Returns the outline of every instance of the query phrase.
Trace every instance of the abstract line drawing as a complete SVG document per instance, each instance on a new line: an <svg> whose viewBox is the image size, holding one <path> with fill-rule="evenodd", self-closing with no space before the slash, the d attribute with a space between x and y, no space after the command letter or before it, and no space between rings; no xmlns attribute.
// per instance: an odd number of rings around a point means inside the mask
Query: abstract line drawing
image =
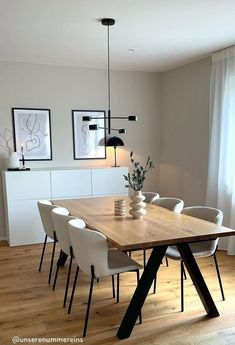
<svg viewBox="0 0 235 345"><path fill-rule="evenodd" d="M37 118L38 118L38 115L36 114L29 114L28 118L26 120L25 128L22 128L22 132L23 131L27 134L27 138L25 142L26 144L26 151L31 151L36 149L40 147L41 143L40 137L37 133L41 132L40 131L40 124Z"/></svg>
<svg viewBox="0 0 235 345"><path fill-rule="evenodd" d="M74 159L106 159L105 134L105 111L97 110L72 110L73 137ZM89 130L90 121L83 121L83 116L88 116L97 117L97 119L92 121L92 124L97 124L101 129L94 131Z"/></svg>
<svg viewBox="0 0 235 345"><path fill-rule="evenodd" d="M12 109L13 114L14 136L14 140L15 148L19 154L23 146L24 156L25 154L25 160L52 160L51 138L50 109L39 109L17 108Z"/></svg>

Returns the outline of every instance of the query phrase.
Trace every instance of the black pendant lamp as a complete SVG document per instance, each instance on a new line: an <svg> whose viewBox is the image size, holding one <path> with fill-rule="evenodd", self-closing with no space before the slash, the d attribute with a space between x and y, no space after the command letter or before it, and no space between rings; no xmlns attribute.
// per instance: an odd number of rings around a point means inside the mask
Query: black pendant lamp
<svg viewBox="0 0 235 345"><path fill-rule="evenodd" d="M108 91L108 109L107 114L109 115L104 117L105 121L107 120L107 125L105 129L108 131L108 134L111 134L111 131L116 131L120 133L126 133L126 129L121 128L121 129L112 128L112 119L119 120L137 121L137 116L132 115L126 116L111 116L111 98L110 67L110 35L109 30L111 25L112 27L115 23L115 20L111 18L105 18L101 20L102 25L107 26L107 48L108 46L107 53L107 69ZM92 124L90 125L89 126L89 130L93 130L104 129L103 127L98 127L100 126L96 124ZM84 116L83 117L83 121L91 121L94 119L100 119L100 117Z"/></svg>
<svg viewBox="0 0 235 345"><path fill-rule="evenodd" d="M119 146L124 146L124 143L122 139L118 137L114 136L115 137L110 137L106 142L106 146L109 147L114 147L114 149L115 163L113 167L119 167L116 163L116 148Z"/></svg>

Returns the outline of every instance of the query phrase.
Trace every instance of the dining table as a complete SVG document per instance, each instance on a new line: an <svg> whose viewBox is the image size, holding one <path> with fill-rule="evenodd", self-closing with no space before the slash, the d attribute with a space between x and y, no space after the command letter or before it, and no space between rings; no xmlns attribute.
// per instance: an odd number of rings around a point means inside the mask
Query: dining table
<svg viewBox="0 0 235 345"><path fill-rule="evenodd" d="M167 209L157 206L149 204L146 205L146 215L140 219L133 218L128 212L130 199L127 197L119 197L111 196L107 197L100 197L73 199L51 200L55 204L68 209L70 215L80 218L84 220L88 228L100 231L106 236L111 245L123 251L128 251L153 248L138 284L128 306L117 332L117 337L120 339L128 338L131 334L145 301L168 247L173 245L178 247L177 248L208 316L212 318L219 316L219 313L203 277L190 248L190 242L211 240L221 237L235 235L235 230L197 218L182 214L173 212ZM117 216L114 213L114 199L125 199L127 207L125 215Z"/></svg>

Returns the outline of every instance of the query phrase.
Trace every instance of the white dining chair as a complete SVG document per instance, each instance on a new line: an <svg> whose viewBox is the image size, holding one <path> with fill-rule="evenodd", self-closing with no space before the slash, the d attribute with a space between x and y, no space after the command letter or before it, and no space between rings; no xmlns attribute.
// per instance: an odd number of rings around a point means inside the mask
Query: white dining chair
<svg viewBox="0 0 235 345"><path fill-rule="evenodd" d="M195 258L202 258L209 257L213 256L215 266L218 280L221 292L222 300L225 300L223 288L218 264L216 256L216 252L218 245L218 238L213 240L203 241L191 243L189 245L191 249L192 253ZM203 206L194 206L192 207L187 207L183 209L181 213L185 215L202 219L213 223L221 226L223 219L223 213L219 209ZM181 260L181 311L184 311L184 282L183 284L184 268L183 262L181 256L176 246L169 246L166 252L166 256L171 259L176 260Z"/></svg>
<svg viewBox="0 0 235 345"><path fill-rule="evenodd" d="M116 249L109 249L108 247L107 238L101 233L95 230L83 229L80 226L79 218L68 222L68 227L71 244L73 248L74 257L77 265L77 269L72 290L70 303L72 304L75 289L79 270L90 276L91 280L87 307L83 333L84 338L86 335L93 289L93 285L94 279L110 276L124 272L133 271L137 273L137 283L139 280L139 270L142 266L122 252ZM117 285L117 296L119 293L119 279ZM140 314L140 323L142 322Z"/></svg>
<svg viewBox="0 0 235 345"><path fill-rule="evenodd" d="M180 199L171 197L162 197L155 200L154 200L152 204L157 206L165 208L169 210L180 214L184 206L184 201ZM156 293L156 279L155 277L153 289L153 293ZM165 256L166 261L166 265L168 268L169 264L168 261L167 256ZM185 275L185 272L184 273Z"/></svg>
<svg viewBox="0 0 235 345"><path fill-rule="evenodd" d="M184 206L184 204L183 200L177 198L169 197L161 197L157 199L155 199L152 203L152 204L157 206L162 207L174 212L179 213L181 212Z"/></svg>
<svg viewBox="0 0 235 345"><path fill-rule="evenodd" d="M45 250L47 242L48 237L53 240L53 247L51 257L50 267L48 279L48 283L50 284L51 280L53 266L56 244L57 240L51 215L51 212L53 209L58 207L57 205L53 205L49 200L39 200L37 203L38 208L43 227L43 228L45 232L45 236L40 262L38 271L39 270L40 272L42 267L44 256Z"/></svg>
<svg viewBox="0 0 235 345"><path fill-rule="evenodd" d="M69 215L69 211L66 208L60 207L53 209L51 213L55 231L57 239L61 248L60 255L60 259L62 254L65 253L70 259L68 271L67 276L64 298L63 307L67 306L66 305L68 291L70 279L71 270L73 258L73 249L71 245L70 238L68 232L68 228L67 224L69 220L76 219L78 222L80 229L84 229L86 225L84 221L80 219L78 221L77 218L76 218ZM59 264L60 260L59 258L59 262L57 262L57 266L55 275L54 279L53 288L54 291L56 285L58 273L59 271L60 266Z"/></svg>
<svg viewBox="0 0 235 345"><path fill-rule="evenodd" d="M144 202L147 203L152 204L154 200L158 199L161 196L158 193L154 192L142 192L142 195L145 196Z"/></svg>

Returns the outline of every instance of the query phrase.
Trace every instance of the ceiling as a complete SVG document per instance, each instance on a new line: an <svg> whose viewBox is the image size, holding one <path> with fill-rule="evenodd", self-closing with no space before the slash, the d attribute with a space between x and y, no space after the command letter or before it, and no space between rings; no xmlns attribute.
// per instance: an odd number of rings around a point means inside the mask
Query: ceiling
<svg viewBox="0 0 235 345"><path fill-rule="evenodd" d="M106 68L107 29L99 23L101 18L108 17L116 19L116 25L110 28L111 42L111 69L149 71L165 71L203 57L216 50L235 44L235 0L0 0L0 61L13 61L100 68Z"/></svg>

